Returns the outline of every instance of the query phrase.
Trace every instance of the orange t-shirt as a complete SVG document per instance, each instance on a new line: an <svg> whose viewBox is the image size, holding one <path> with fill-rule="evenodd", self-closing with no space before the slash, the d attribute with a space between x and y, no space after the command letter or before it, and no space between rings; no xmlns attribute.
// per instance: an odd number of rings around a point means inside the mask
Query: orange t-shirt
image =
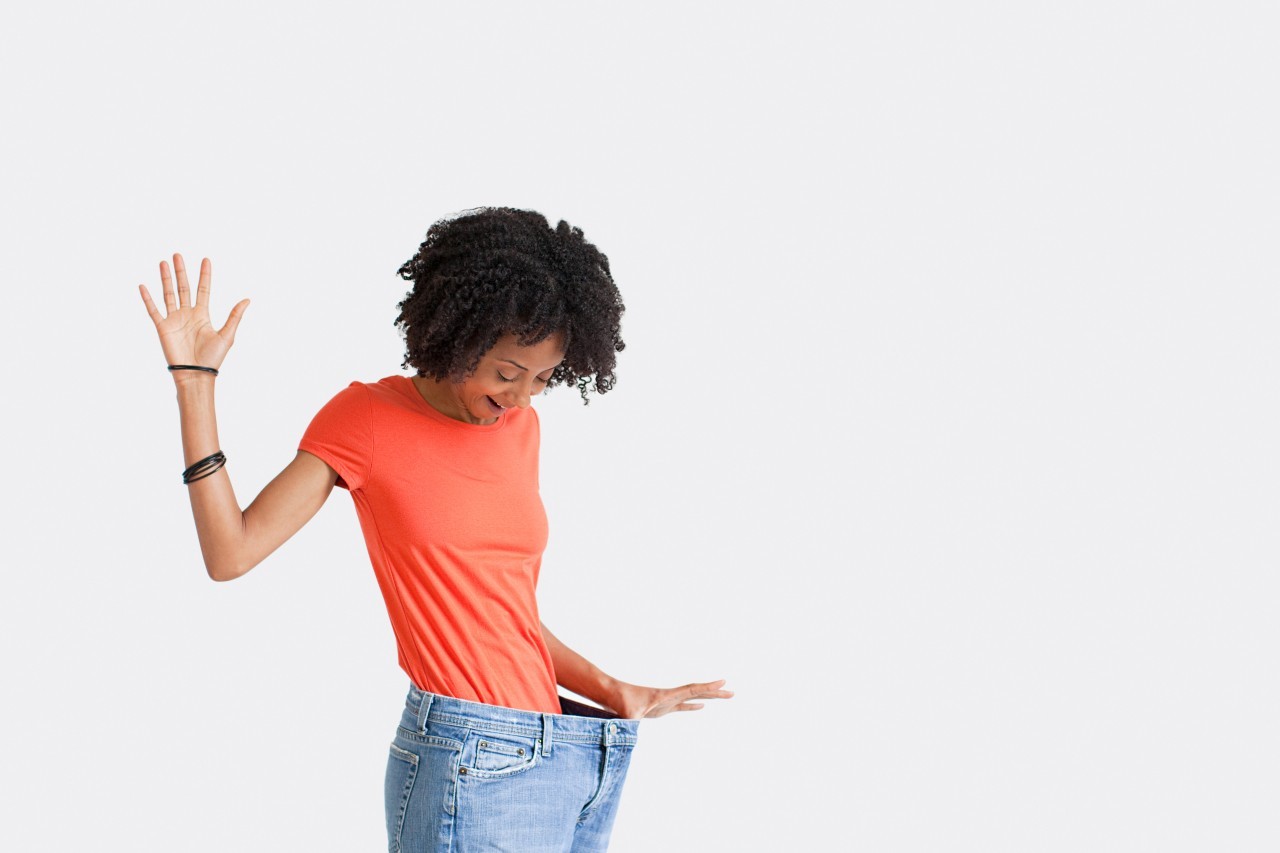
<svg viewBox="0 0 1280 853"><path fill-rule="evenodd" d="M491 425L466 424L440 413L424 400L408 376L392 375L375 383L353 382L327 402L310 423L297 447L321 458L339 473L336 485L349 489L396 638L400 666L419 689L466 700L541 712L560 713L554 667L541 632L535 590L549 528L538 488L539 420L533 409L508 409Z"/></svg>

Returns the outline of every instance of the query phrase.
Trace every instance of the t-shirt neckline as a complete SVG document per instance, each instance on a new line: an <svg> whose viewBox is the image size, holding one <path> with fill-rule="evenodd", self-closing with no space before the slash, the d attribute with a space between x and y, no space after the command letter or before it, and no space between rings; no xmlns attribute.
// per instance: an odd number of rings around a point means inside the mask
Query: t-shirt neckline
<svg viewBox="0 0 1280 853"><path fill-rule="evenodd" d="M439 411L424 398L413 382L411 377L400 374L395 376L401 381L402 391L416 402L418 409L437 422L456 428L474 432L491 432L499 430L504 426L507 420L507 411L503 412L493 424L473 424L455 419Z"/></svg>

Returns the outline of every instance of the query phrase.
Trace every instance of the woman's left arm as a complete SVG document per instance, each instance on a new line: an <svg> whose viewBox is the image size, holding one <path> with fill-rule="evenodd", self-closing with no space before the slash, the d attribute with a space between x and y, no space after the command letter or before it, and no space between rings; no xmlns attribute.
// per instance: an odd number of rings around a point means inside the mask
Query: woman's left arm
<svg viewBox="0 0 1280 853"><path fill-rule="evenodd" d="M722 679L712 682L689 684L673 688L653 688L630 684L609 676L589 661L562 643L544 624L540 623L542 634L552 658L558 684L571 691L587 698L625 718L659 717L671 711L688 711L703 708L703 703L691 701L698 699L731 698L734 692L720 688L726 682Z"/></svg>

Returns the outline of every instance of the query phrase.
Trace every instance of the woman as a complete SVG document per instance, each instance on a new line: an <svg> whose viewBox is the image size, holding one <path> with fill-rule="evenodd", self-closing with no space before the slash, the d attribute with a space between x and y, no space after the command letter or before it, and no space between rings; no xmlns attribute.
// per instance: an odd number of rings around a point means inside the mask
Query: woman
<svg viewBox="0 0 1280 853"><path fill-rule="evenodd" d="M559 641L540 621L534 594L548 527L538 492L539 423L530 399L547 388L565 383L604 394L612 387L623 305L604 254L562 220L554 230L538 212L482 207L432 225L417 253L398 272L414 286L397 308L413 378L395 374L373 383L351 382L311 419L292 462L241 512L220 452L214 408L214 381L249 301L237 302L220 331L208 321L212 264L204 258L193 303L181 255L174 255L177 295L166 262L159 264L167 314L159 313L144 284L140 289L177 387L188 490L209 577L222 582L243 576L312 518L336 485L350 492L396 637L400 664L412 682L388 756L385 790L389 850L605 851L641 718L701 708L698 699L730 697L721 680L666 689L637 686L611 677ZM557 684L600 704L596 708L559 696Z"/></svg>

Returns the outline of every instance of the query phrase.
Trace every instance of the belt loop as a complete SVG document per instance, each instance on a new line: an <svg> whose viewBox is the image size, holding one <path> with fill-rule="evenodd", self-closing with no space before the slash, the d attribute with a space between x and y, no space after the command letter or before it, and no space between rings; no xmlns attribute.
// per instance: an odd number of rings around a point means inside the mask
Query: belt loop
<svg viewBox="0 0 1280 853"><path fill-rule="evenodd" d="M545 758L551 755L552 747L552 714L542 713L543 726L542 739L542 754Z"/></svg>
<svg viewBox="0 0 1280 853"><path fill-rule="evenodd" d="M425 734L426 730L428 715L434 698L434 694L423 691L417 718L418 734Z"/></svg>

